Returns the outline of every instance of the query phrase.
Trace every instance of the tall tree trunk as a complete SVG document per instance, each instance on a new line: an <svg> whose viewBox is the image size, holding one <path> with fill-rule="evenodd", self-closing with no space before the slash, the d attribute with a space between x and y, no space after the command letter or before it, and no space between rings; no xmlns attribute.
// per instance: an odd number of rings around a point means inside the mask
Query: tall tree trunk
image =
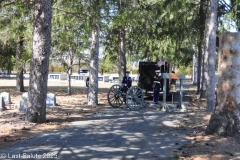
<svg viewBox="0 0 240 160"><path fill-rule="evenodd" d="M89 86L88 104L89 105L97 105L98 103L98 68L99 50L99 20L96 20L96 21L93 27L92 32L92 37L91 52L90 63Z"/></svg>
<svg viewBox="0 0 240 160"><path fill-rule="evenodd" d="M16 81L16 89L18 92L22 92L26 91L24 89L23 72L23 64L21 63L22 59L23 45L23 41L24 43L23 37L20 37L20 41L17 43L16 52L16 64L17 68Z"/></svg>
<svg viewBox="0 0 240 160"><path fill-rule="evenodd" d="M202 78L203 76L203 66L204 68L203 61L203 46L204 36L205 24L204 26L206 19L206 13L204 11L204 5L206 2L206 0L202 0L200 1L199 16L199 32L200 36L199 34L198 49L198 78L197 93L201 95L199 96L202 96L203 85L202 81L203 82Z"/></svg>
<svg viewBox="0 0 240 160"><path fill-rule="evenodd" d="M71 77L72 73L73 59L73 49L69 44L68 62L68 73L67 71L68 78L68 95L71 95Z"/></svg>
<svg viewBox="0 0 240 160"><path fill-rule="evenodd" d="M71 74L69 73L67 73L68 79L68 95L71 95ZM72 72L70 70L71 70L70 68L69 71L67 72Z"/></svg>
<svg viewBox="0 0 240 160"><path fill-rule="evenodd" d="M125 47L125 29L123 27L119 27L118 30L118 45L119 61L119 68L118 66L119 74L119 82L121 82L126 71L126 62Z"/></svg>
<svg viewBox="0 0 240 160"><path fill-rule="evenodd" d="M209 111L213 111L215 104L215 74L216 54L216 41L217 21L217 14L218 4L218 0L210 0L208 5L207 14L205 25L205 41L204 48L204 58L203 63L204 61L203 70L203 88L202 92L203 96L207 98L207 110Z"/></svg>
<svg viewBox="0 0 240 160"><path fill-rule="evenodd" d="M224 136L231 136L237 133L239 134L240 126L240 80L239 82L240 76L239 72L240 60L240 33L232 33L228 32L224 33L220 36L218 55L219 53L218 68L218 72L219 76L218 80L217 99L217 104L206 129L206 134L216 134Z"/></svg>
<svg viewBox="0 0 240 160"><path fill-rule="evenodd" d="M198 71L197 73L198 69L197 71L198 65L198 60L197 62L198 59L197 54L194 54L193 57L193 66L192 70L193 68L192 73L192 82L193 84L197 84L197 79L198 79L197 75Z"/></svg>
<svg viewBox="0 0 240 160"><path fill-rule="evenodd" d="M51 21L52 15L51 0L34 0L34 17L33 40L33 51L30 64L30 71L29 90L28 94L29 98L28 102L27 115L28 121L38 123L42 123L46 121L46 107L47 85L48 76L49 62L49 58L51 46Z"/></svg>
<svg viewBox="0 0 240 160"><path fill-rule="evenodd" d="M206 14L204 12L204 4L206 0L202 0L200 1L199 14L198 12L199 18L199 32L198 49L198 61L197 78L197 93L201 95L201 81L202 73L201 75L202 67L202 56L203 58L202 51L204 35L205 25L204 27L205 20L205 16Z"/></svg>
<svg viewBox="0 0 240 160"><path fill-rule="evenodd" d="M197 77L197 93L201 95L201 76L202 76L201 72L202 74L201 70L202 72L202 40L200 40L201 42L199 43L198 44L198 54L197 59L198 57L198 62Z"/></svg>
<svg viewBox="0 0 240 160"><path fill-rule="evenodd" d="M119 57L118 55L119 61L118 67L119 79L119 84L122 80L124 75L125 75L126 69L126 63L125 46L125 28L123 26L119 26L118 29L118 53ZM124 6L124 0L119 0L118 9L119 10L119 14L120 14L124 11L122 11Z"/></svg>

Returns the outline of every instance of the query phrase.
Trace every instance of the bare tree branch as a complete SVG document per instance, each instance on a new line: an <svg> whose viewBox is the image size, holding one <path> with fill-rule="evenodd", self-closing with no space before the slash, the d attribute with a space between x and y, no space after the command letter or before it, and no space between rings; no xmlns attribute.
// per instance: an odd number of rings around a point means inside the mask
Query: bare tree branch
<svg viewBox="0 0 240 160"><path fill-rule="evenodd" d="M11 0L13 1L7 0L0 0L0 7L3 8L7 6L16 4L16 0ZM34 0L22 0L22 3L27 4L33 4L34 2ZM1 4L4 2L5 2L5 4Z"/></svg>
<svg viewBox="0 0 240 160"><path fill-rule="evenodd" d="M3 8L7 6L12 5L16 3L16 1L11 1L13 2L6 3L2 5L1 3L5 1L8 1L6 0L0 0L1 8Z"/></svg>

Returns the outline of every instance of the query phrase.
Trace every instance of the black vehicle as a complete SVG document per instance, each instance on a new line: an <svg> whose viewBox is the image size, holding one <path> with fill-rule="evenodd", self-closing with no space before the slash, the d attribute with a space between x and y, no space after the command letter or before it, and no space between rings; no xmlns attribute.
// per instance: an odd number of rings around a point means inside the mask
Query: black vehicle
<svg viewBox="0 0 240 160"><path fill-rule="evenodd" d="M128 89L128 91L123 91L123 86L120 84L116 84L112 86L109 90L107 95L109 104L113 107L118 107L122 105L125 98L126 105L132 110L139 110L140 107L148 107L149 103L145 102L145 96L151 96L153 95L152 88L153 82L153 78L155 74L155 70L161 70L161 74L165 73L169 73L170 65L167 61L163 63L160 68L158 62L139 62L139 73L138 86L133 86ZM167 79L167 87L166 85L167 91L167 95L166 99L170 101L172 96L169 93L169 79ZM160 92L162 92L163 84L163 79L160 80L160 81L162 85ZM162 99L162 95L158 98Z"/></svg>
<svg viewBox="0 0 240 160"><path fill-rule="evenodd" d="M165 65L163 65L160 67L158 66L157 62L139 62L139 75L138 86L145 92L145 96L152 96L153 92L152 86L153 82L153 78L155 74L155 70L160 70L160 72L161 74L166 73L170 73L170 64L169 62L165 62ZM169 79L167 79L167 87L166 85L167 91L167 98L168 100L169 92ZM162 86L160 92L164 91L163 90L163 79L160 80Z"/></svg>

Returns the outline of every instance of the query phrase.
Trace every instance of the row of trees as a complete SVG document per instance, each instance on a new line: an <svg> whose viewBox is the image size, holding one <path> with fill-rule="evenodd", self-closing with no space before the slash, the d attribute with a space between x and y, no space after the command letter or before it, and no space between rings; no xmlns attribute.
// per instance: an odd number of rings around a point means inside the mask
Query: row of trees
<svg viewBox="0 0 240 160"><path fill-rule="evenodd" d="M192 55L198 53L198 91L202 97L207 97L208 103L207 109L212 110L215 105L213 99L214 94L213 73L215 73L216 56L215 55L216 48L217 26L222 33L225 29L221 22L225 17L226 14L237 21L237 25L239 16L237 10L239 4L237 0L232 0L228 6L224 0L183 0L179 1L173 0L134 0L130 1L126 0L47 0L0 0L1 8L0 24L1 32L0 40L1 48L1 56L7 58L15 56L17 73L17 90L23 91L23 73L24 65L31 57L30 70L30 79L28 115L29 121L38 122L44 122L46 119L46 106L45 101L47 89L47 77L49 65L49 59L57 61L65 65L69 76L69 94L71 94L70 82L70 78L72 71L72 66L76 65L75 61L82 62L80 60L89 61L90 71L90 88L88 105L98 105L98 71L100 66L103 71L109 71L114 64L118 64L118 69L119 77L121 80L126 70L126 64L127 60L136 61L142 60L157 61L162 57L176 66L183 65L191 65ZM103 64L99 66L99 50L100 46L104 46ZM88 57L86 55L86 50L90 51Z"/></svg>

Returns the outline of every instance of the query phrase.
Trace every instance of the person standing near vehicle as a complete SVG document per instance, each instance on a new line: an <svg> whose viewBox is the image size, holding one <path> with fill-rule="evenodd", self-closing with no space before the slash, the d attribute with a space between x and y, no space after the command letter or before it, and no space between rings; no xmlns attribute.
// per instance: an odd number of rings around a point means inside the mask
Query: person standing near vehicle
<svg viewBox="0 0 240 160"><path fill-rule="evenodd" d="M153 87L152 85L153 89L153 102L154 104L158 104L159 94L159 93L161 86L160 80L161 76L160 70L155 70L155 74L153 78Z"/></svg>
<svg viewBox="0 0 240 160"><path fill-rule="evenodd" d="M126 71L125 75L122 80L122 87L123 85L122 91L123 91L127 92L128 90L132 85L132 80L130 76L129 75L130 72L128 71ZM124 97L124 101L126 104L126 100Z"/></svg>

